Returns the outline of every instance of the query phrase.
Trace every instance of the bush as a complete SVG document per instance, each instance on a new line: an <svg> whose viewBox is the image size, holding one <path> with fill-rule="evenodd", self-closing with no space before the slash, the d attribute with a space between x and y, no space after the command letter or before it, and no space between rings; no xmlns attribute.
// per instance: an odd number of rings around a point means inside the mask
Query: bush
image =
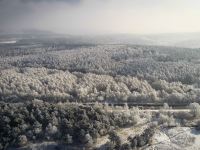
<svg viewBox="0 0 200 150"><path fill-rule="evenodd" d="M121 145L120 150L131 150L131 147L129 143L125 143Z"/></svg>
<svg viewBox="0 0 200 150"><path fill-rule="evenodd" d="M136 137L128 137L128 141L130 142L130 146L133 148L143 147L144 146L149 143L151 138L152 138L153 135L155 130L154 127L152 127L147 129L142 133L144 134L139 135L134 136Z"/></svg>
<svg viewBox="0 0 200 150"><path fill-rule="evenodd" d="M107 142L105 145L102 146L104 147L99 149L102 150L100 149L106 150L114 150L115 149L115 145L111 142Z"/></svg>
<svg viewBox="0 0 200 150"><path fill-rule="evenodd" d="M115 131L111 131L109 134L109 138L112 143L114 144L116 149L118 149L122 146L121 145L122 142L120 138Z"/></svg>
<svg viewBox="0 0 200 150"><path fill-rule="evenodd" d="M197 103L191 103L189 106L190 109L192 114L193 114L194 117L199 118L200 116L200 105Z"/></svg>
<svg viewBox="0 0 200 150"><path fill-rule="evenodd" d="M21 135L18 137L18 141L16 142L18 142L18 146L21 147L26 145L28 141L26 135Z"/></svg>

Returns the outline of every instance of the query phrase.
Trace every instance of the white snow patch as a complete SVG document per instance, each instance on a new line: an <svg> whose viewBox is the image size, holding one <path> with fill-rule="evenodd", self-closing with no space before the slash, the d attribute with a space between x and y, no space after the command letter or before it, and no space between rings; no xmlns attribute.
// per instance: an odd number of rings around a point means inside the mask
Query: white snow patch
<svg viewBox="0 0 200 150"><path fill-rule="evenodd" d="M154 134L152 143L170 143L170 139L169 138L165 133L161 132L157 131L159 132L157 132Z"/></svg>
<svg viewBox="0 0 200 150"><path fill-rule="evenodd" d="M0 44L13 44L17 42L18 41L12 40L14 41L0 41Z"/></svg>
<svg viewBox="0 0 200 150"><path fill-rule="evenodd" d="M156 131L152 139L152 143L150 147L146 148L146 150L150 150L154 149L163 150L200 150L200 132L195 130L188 127L175 127L177 128L165 129Z"/></svg>

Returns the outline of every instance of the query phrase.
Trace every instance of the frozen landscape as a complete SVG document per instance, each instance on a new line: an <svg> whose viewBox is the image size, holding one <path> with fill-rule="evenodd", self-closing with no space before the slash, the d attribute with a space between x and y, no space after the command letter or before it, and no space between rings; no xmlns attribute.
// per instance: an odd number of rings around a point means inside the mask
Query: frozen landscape
<svg viewBox="0 0 200 150"><path fill-rule="evenodd" d="M199 104L200 86L200 52L198 48L193 49L180 47L125 44L98 44L88 41L81 41L73 37L73 43L69 43L70 37L53 37L33 35L30 40L25 36L15 43L5 43L0 46L1 55L0 62L1 73L0 84L0 89L1 101L0 105L1 121L1 148L4 149L41 149L103 149L161 149L166 150L170 148L177 149L199 149L200 108Z"/></svg>
<svg viewBox="0 0 200 150"><path fill-rule="evenodd" d="M145 0L14 0L0 0L0 150L200 150L200 21L199 0L171 0L163 1L153 0L149 1Z"/></svg>

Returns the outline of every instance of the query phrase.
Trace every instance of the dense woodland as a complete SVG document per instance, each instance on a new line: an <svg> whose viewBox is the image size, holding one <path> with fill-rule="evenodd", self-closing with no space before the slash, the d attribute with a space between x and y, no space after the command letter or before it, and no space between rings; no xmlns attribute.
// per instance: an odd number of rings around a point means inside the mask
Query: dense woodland
<svg viewBox="0 0 200 150"><path fill-rule="evenodd" d="M174 103L180 103L180 102L188 104L195 101L198 102L200 101L199 96L199 90L190 85L183 84L179 82L174 82L170 83L164 80L157 80L153 82L149 82L145 80L130 76L123 76L119 75L114 77L109 75L99 75L92 73L86 73L63 71L53 69L39 68L27 68L19 69L16 68L12 69L1 70L0 87L1 100L8 102L18 102L32 100L36 98L44 100L48 102L56 102L60 101L65 102L69 101L72 102L82 102L86 103L93 102L126 103L124 102L135 103L161 103L165 102L173 104Z"/></svg>
<svg viewBox="0 0 200 150"><path fill-rule="evenodd" d="M0 149L6 149L9 147L20 147L32 143L44 141L54 141L63 143L69 146L83 146L88 148L93 146L98 138L104 136L108 135L109 141L101 149L120 150L131 149L143 146L150 143L150 140L154 133L154 125L144 130L143 134L127 138L128 143L122 143L119 137L114 130L136 125L138 120L147 117L147 114L139 115L133 111L129 114L112 112L112 107L107 108L107 103L112 104L120 103L126 106L130 103L140 103L144 104L148 103L169 105L176 104L188 105L193 102L198 102L190 105L193 114L189 113L183 114L170 114L161 112L150 117L150 121L156 121L156 124L179 125L194 117L199 117L200 87L200 50L184 48L172 47L129 45L99 45L84 43L75 44L70 44L63 39L57 39L53 40L47 39L29 39L25 40L19 40L17 43L8 45L4 44L0 45Z"/></svg>
<svg viewBox="0 0 200 150"><path fill-rule="evenodd" d="M13 67L17 67L21 68L28 67L44 67L49 69L68 70L72 72L76 71L86 73L90 72L100 74L108 74L113 76L118 75L128 75L135 76L146 79L151 80L162 79L170 82L174 81L178 82L179 81L186 84L192 84L196 83L198 86L200 72L199 65L200 61L199 59L200 53L198 49L193 49L177 48L167 47L145 46L119 45L100 45L94 46L90 45L72 45L66 46L60 49L55 46L50 46L42 48L42 46L38 47L33 45L25 49L18 47L15 51L15 49L8 47L1 47L2 51L0 61L2 69ZM9 49L13 49L12 51Z"/></svg>
<svg viewBox="0 0 200 150"><path fill-rule="evenodd" d="M174 103L178 102L187 103L199 101L200 67L200 53L199 49L191 49L171 47L151 46L127 45L107 45L77 44L67 44L64 40L58 39L53 42L47 40L36 40L31 42L28 40L23 40L15 44L8 46L1 46L1 52L0 65L1 69L0 88L0 95L2 100L15 102L18 101L37 98L52 102L63 101L93 102L98 101L105 102L165 102Z"/></svg>
<svg viewBox="0 0 200 150"><path fill-rule="evenodd" d="M107 112L106 107L98 104L93 107L69 103L61 104L55 104L45 103L39 100L33 100L35 101L24 103L18 103L12 104L4 103L0 103L0 142L0 149L6 149L7 147L14 146L20 147L28 144L28 142L47 141L59 141L66 144L73 145L82 145L87 147L91 147L98 137L103 136L115 129L121 127L131 126L137 123L138 114L132 112L131 114L119 113L115 113Z"/></svg>

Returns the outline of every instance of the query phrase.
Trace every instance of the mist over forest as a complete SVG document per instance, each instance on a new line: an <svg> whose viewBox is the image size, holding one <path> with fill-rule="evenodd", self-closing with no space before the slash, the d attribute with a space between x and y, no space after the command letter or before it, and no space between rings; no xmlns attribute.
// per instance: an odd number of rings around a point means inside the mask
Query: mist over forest
<svg viewBox="0 0 200 150"><path fill-rule="evenodd" d="M0 150L134 150L139 149L150 150L154 149L163 150L175 149L180 150L195 150L200 149L200 34L199 8L200 2L196 0L175 0L162 1L154 0L148 1L142 0L9 0L0 0Z"/></svg>
<svg viewBox="0 0 200 150"><path fill-rule="evenodd" d="M0 149L12 149L16 147L23 149L23 147L30 149L49 148L53 149L57 147L61 149L67 148L72 149L102 149L131 149L143 147L149 147L158 141L157 136L158 132L164 136L169 137L176 134L179 130L190 130L194 127L198 133L200 108L199 104L200 86L200 49L188 46L161 46L148 40L142 36L124 35L88 36L62 35L38 31L33 34L32 31L21 34L1 34L0 55L0 97L1 141ZM192 139L187 143L189 148L200 137L187 134ZM178 142L182 140L182 136L171 142L175 145L181 147ZM145 124L137 132L136 129L138 124ZM162 127L167 129L169 133L163 133ZM158 38L157 35L148 36L150 38ZM165 143L165 148L169 147L169 143ZM160 40L167 39L162 34L163 39L159 38ZM174 130L168 128L174 126ZM156 146L160 148L161 144Z"/></svg>

